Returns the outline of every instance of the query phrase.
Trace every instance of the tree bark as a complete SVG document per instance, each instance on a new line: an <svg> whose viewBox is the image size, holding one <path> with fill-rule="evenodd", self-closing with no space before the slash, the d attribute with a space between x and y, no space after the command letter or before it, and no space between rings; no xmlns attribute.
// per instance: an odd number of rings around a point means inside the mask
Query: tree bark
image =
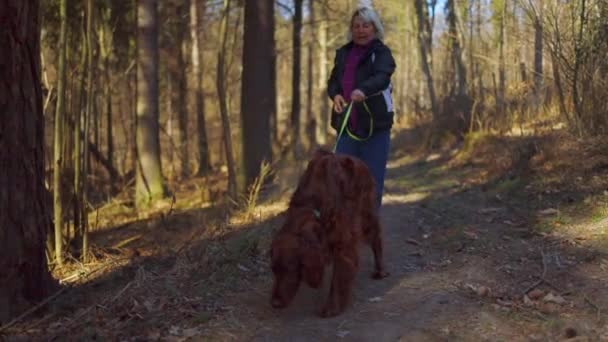
<svg viewBox="0 0 608 342"><path fill-rule="evenodd" d="M206 0L190 0L190 31L192 43L192 66L195 85L194 84L195 112L197 125L199 165L197 173L200 177L210 172L211 168L209 153L209 148L206 129L205 110L205 99L203 89L203 84L204 66L203 57L201 49L202 39L201 35L203 19L206 5Z"/></svg>
<svg viewBox="0 0 608 342"><path fill-rule="evenodd" d="M89 238L88 234L87 195L87 178L89 167L89 146L88 142L89 130L89 123L92 116L95 98L94 89L94 51L93 28L94 9L93 0L87 0L86 30L87 32L87 98L86 111L84 121L84 133L81 139L83 147L83 152L81 180L79 186L81 217L82 243L82 250L81 257L84 263L88 261ZM96 145L98 145L98 139L95 135ZM97 123L97 116L93 120Z"/></svg>
<svg viewBox="0 0 608 342"><path fill-rule="evenodd" d="M318 133L319 143L322 145L326 144L329 127L329 118L330 110L327 95L328 63L327 59L328 39L328 22L327 10L324 5L318 13L320 13L318 33L319 47L319 75L318 79L319 101L319 128Z"/></svg>
<svg viewBox="0 0 608 342"><path fill-rule="evenodd" d="M187 90L186 79L186 63L182 48L185 39L187 27L183 19L185 16L186 9L183 2L171 2L171 33L171 41L168 45L169 49L167 63L170 82L170 110L175 111L172 116L177 118L177 131L178 133L177 146L180 163L180 172L183 179L190 175L189 166L188 139L188 117L186 97Z"/></svg>
<svg viewBox="0 0 608 342"><path fill-rule="evenodd" d="M300 71L301 67L301 41L302 19L302 10L303 0L294 0L295 13L293 19L292 54L293 52L292 75L292 93L291 114L292 136L292 146L294 154L297 158L301 155L300 136L301 132L300 125L300 111L301 107L300 94L300 89L301 75Z"/></svg>
<svg viewBox="0 0 608 342"><path fill-rule="evenodd" d="M245 1L244 41L243 54L241 115L243 134L243 161L246 184L251 184L259 174L262 161L271 162L272 154L270 136L270 118L274 116L276 111L275 67L274 14L274 1L270 0Z"/></svg>
<svg viewBox="0 0 608 342"><path fill-rule="evenodd" d="M315 22L315 12L312 0L308 5L309 11L309 38L307 52L307 74L306 97L306 134L308 142L308 146L309 150L316 146L316 128L317 122L312 107L314 89L313 74L313 67L314 63L313 58L314 52Z"/></svg>
<svg viewBox="0 0 608 342"><path fill-rule="evenodd" d="M419 45L421 66L427 82L427 87L431 104L431 108L434 120L439 121L439 111L438 104L435 92L435 88L432 74L429 59L428 60L430 54L432 38L430 30L431 25L429 23L428 13L426 7L426 1L420 0L415 0L415 5L418 30L418 41Z"/></svg>
<svg viewBox="0 0 608 342"><path fill-rule="evenodd" d="M0 29L0 44L3 48L0 58L0 139L0 196L0 324L5 323L24 309L27 304L40 300L47 296L51 288L52 280L48 271L45 255L45 240L52 227L44 183L44 124L40 70L40 28L39 1L4 0L0 2L0 13L5 14L3 24L12 30Z"/></svg>
<svg viewBox="0 0 608 342"><path fill-rule="evenodd" d="M462 59L462 53L458 31L457 26L457 20L458 20L454 0L447 0L449 33L451 49L452 59L455 71L457 94L465 97L467 93L467 77L466 68Z"/></svg>
<svg viewBox="0 0 608 342"><path fill-rule="evenodd" d="M63 237L62 235L64 223L63 182L63 172L64 156L63 151L64 141L66 88L66 60L67 48L66 44L67 26L67 0L61 0L60 5L60 19L61 23L59 43L59 60L58 71L57 101L54 126L54 139L53 192L54 214L54 244L55 260L59 266L63 266Z"/></svg>
<svg viewBox="0 0 608 342"><path fill-rule="evenodd" d="M231 0L224 0L224 11L220 26L220 32L219 36L221 40L221 45L217 57L216 84L218 94L223 133L223 139L228 171L228 194L233 200L237 200L238 188L236 170L236 165L234 155L232 140L232 134L230 126L230 119L228 109L228 104L226 78L226 69L225 65L227 44L227 26L231 5Z"/></svg>
<svg viewBox="0 0 608 342"><path fill-rule="evenodd" d="M137 159L136 172L136 206L144 207L161 198L165 197L166 193L161 169L159 131L159 108L158 99L159 95L158 80L159 53L158 48L158 23L157 0L140 0L138 4L137 63L137 105L136 138Z"/></svg>
<svg viewBox="0 0 608 342"><path fill-rule="evenodd" d="M505 114L505 101L506 81L505 58L504 48L505 42L505 26L506 18L507 2L506 0L502 0L502 6L500 15L498 35L498 80L497 97L496 99L498 118L503 121Z"/></svg>
<svg viewBox="0 0 608 342"><path fill-rule="evenodd" d="M539 13L537 13L534 19L534 32L535 30L534 38L534 88L537 98L537 104L540 93L542 87L543 79L543 27L542 18L544 5L543 0L539 0Z"/></svg>

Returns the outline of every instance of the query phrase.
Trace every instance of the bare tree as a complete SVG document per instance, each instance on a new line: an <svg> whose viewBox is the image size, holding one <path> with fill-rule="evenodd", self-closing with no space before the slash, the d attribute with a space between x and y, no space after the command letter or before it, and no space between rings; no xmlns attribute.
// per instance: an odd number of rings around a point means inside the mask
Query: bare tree
<svg viewBox="0 0 608 342"><path fill-rule="evenodd" d="M455 0L447 0L446 6L448 10L448 15L447 16L449 31L449 39L451 50L452 64L453 62L456 79L456 94L463 96L467 94L467 75L465 66L462 57L462 53L458 29L457 28L457 14L455 4Z"/></svg>
<svg viewBox="0 0 608 342"><path fill-rule="evenodd" d="M432 49L432 25L430 19L429 21L428 8L425 0L414 0L418 30L418 42L420 53L420 58L421 66L427 82L427 86L433 117L438 120L439 116L439 110L431 68L431 63L429 59Z"/></svg>

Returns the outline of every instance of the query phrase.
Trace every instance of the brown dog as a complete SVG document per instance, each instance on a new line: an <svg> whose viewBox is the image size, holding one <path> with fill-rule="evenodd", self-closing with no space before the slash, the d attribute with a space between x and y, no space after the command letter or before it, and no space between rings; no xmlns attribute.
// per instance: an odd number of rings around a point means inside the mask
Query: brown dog
<svg viewBox="0 0 608 342"><path fill-rule="evenodd" d="M329 296L320 313L321 317L331 317L339 314L347 307L350 301L354 278L358 270L360 242L366 242L373 249L375 264L374 279L381 279L388 275L384 268L382 234L376 210L374 180L366 165L358 159L343 155L337 155L324 151L318 151L310 162L291 199L284 224L273 240L270 253L274 282L271 303L274 308L286 307L293 299L302 280L312 288L319 288L322 284L325 267L333 262L333 274Z"/></svg>

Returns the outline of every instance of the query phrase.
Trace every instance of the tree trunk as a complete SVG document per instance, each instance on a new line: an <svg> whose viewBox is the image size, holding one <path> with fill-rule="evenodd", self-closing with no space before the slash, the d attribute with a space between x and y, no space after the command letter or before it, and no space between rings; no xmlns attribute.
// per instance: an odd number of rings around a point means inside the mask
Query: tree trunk
<svg viewBox="0 0 608 342"><path fill-rule="evenodd" d="M422 0L415 0L415 5L418 28L418 39L419 45L421 66L427 82L427 84L433 117L435 121L439 120L438 104L435 92L435 88L429 60L428 58L430 53L432 38L430 31L430 27L427 9L426 8L426 2Z"/></svg>
<svg viewBox="0 0 608 342"><path fill-rule="evenodd" d="M543 26L542 21L543 9L544 5L543 0L539 0L539 12L536 16L534 20L534 28L535 32L534 37L535 37L534 42L534 90L536 94L537 98L537 104L542 86L543 80Z"/></svg>
<svg viewBox="0 0 608 342"><path fill-rule="evenodd" d="M270 0L245 1L244 41L243 54L241 115L243 134L243 161L246 184L251 184L259 174L262 161L271 162L272 154L270 136L270 118L275 115L276 107L275 70L274 13L274 1Z"/></svg>
<svg viewBox="0 0 608 342"><path fill-rule="evenodd" d="M319 100L319 129L318 133L319 143L322 145L326 144L329 127L329 117L330 111L329 102L327 96L328 63L327 60L328 38L328 18L326 6L322 6L320 13L318 32L319 48L319 74L318 78Z"/></svg>
<svg viewBox="0 0 608 342"><path fill-rule="evenodd" d="M63 239L62 235L64 223L63 182L63 169L64 157L63 150L64 140L66 89L66 62L67 46L66 42L67 28L67 0L61 0L60 5L60 19L61 23L59 43L59 55L57 97L57 101L54 128L54 163L53 168L54 172L53 179L54 226L54 238L55 260L59 266L63 266Z"/></svg>
<svg viewBox="0 0 608 342"><path fill-rule="evenodd" d="M171 3L172 25L171 43L167 45L169 48L167 64L168 71L170 78L170 96L171 109L174 113L173 117L177 118L178 135L177 146L180 163L180 172L183 179L189 176L188 129L188 121L186 95L187 90L186 81L186 64L182 48L185 39L187 27L183 19L185 16L186 9L183 2L178 3Z"/></svg>
<svg viewBox="0 0 608 342"><path fill-rule="evenodd" d="M577 124L579 127L579 135L582 135L582 125L583 115L582 96L580 96L579 81L580 71L583 60L583 38L586 22L586 0L582 0L579 18L579 30L574 42L574 47L575 59L572 74L572 101L576 116L578 121Z"/></svg>
<svg viewBox="0 0 608 342"><path fill-rule="evenodd" d="M482 71L481 69L479 60L476 60L475 65L475 72L477 79L477 86L478 90L477 101L480 103L484 103L485 97L485 91L484 87ZM476 34L479 39L482 37L481 32L482 22L483 24L482 15L481 0L476 0L476 10L477 14L476 23ZM483 46L480 42L478 53L482 53Z"/></svg>
<svg viewBox="0 0 608 342"><path fill-rule="evenodd" d="M462 58L462 54L459 36L457 26L457 20L458 20L454 0L447 0L448 14L448 24L452 58L456 79L457 94L461 96L466 96L467 92L467 78L466 69Z"/></svg>
<svg viewBox="0 0 608 342"><path fill-rule="evenodd" d="M113 38L113 31L111 21L112 7L106 7L101 10L101 21L98 27L99 51L100 60L103 61L104 74L103 76L105 104L106 133L107 155L107 160L111 169L113 169L114 157L114 144L113 131L112 108L112 91L111 74L110 70L111 64L110 60L112 55L114 39ZM117 180L111 172L110 174L110 178L112 189L114 187Z"/></svg>
<svg viewBox="0 0 608 342"><path fill-rule="evenodd" d="M226 78L226 69L225 65L227 44L227 34L228 30L227 26L231 5L231 0L224 0L223 16L220 25L220 32L219 36L221 40L220 50L218 52L217 60L216 85L218 93L220 112L223 130L223 139L225 151L228 170L228 194L233 200L237 200L238 191L236 173L236 168L232 140L232 135L230 125L230 119L228 111L228 104Z"/></svg>
<svg viewBox="0 0 608 342"><path fill-rule="evenodd" d="M499 120L503 120L505 117L505 100L506 82L505 59L504 49L505 41L505 25L506 19L507 1L503 0L502 5L499 24L498 37L498 83L496 103L497 105L497 111Z"/></svg>
<svg viewBox="0 0 608 342"><path fill-rule="evenodd" d="M107 140L107 160L109 163L110 169L113 169L114 151L113 131L112 106L112 93L111 78L109 68L110 68L109 57L105 61L105 72L106 94L106 118ZM113 187L117 179L111 172L110 174L110 179Z"/></svg>
<svg viewBox="0 0 608 342"><path fill-rule="evenodd" d="M566 107L566 102L563 88L561 80L560 72L557 57L557 52L553 51L551 54L552 58L552 69L554 80L555 85L558 97L558 103L561 115L565 118L569 125L571 126L573 123L569 114Z"/></svg>
<svg viewBox="0 0 608 342"><path fill-rule="evenodd" d="M204 62L201 48L202 40L201 36L202 32L203 21L206 4L206 0L199 1L197 0L190 0L190 31L192 43L192 66L195 85L194 86L195 110L196 120L197 124L199 164L197 173L200 177L210 172L211 166L209 155L209 148L206 129L205 110L205 99L203 89Z"/></svg>
<svg viewBox="0 0 608 342"><path fill-rule="evenodd" d="M159 61L158 46L158 23L157 0L140 0L138 4L137 63L137 106L136 139L137 158L136 173L136 206L144 207L165 196L166 193L161 168L159 135L158 72Z"/></svg>
<svg viewBox="0 0 608 342"><path fill-rule="evenodd" d="M316 20L313 2L310 2L308 7L310 12L309 17L309 36L307 58L307 68L306 111L306 134L308 142L308 147L310 151L317 144L316 139L316 128L317 124L312 107L314 89L313 74L313 66L314 62L313 58L314 52L314 40L315 34L314 29L315 25L314 20Z"/></svg>
<svg viewBox="0 0 608 342"><path fill-rule="evenodd" d="M292 145L294 154L297 158L301 155L300 136L301 132L300 127L300 89L301 75L300 71L301 67L301 41L302 19L302 10L303 0L294 0L295 14L293 18L293 26L292 49L293 54L292 73L292 93L291 114L292 136Z"/></svg>
<svg viewBox="0 0 608 342"><path fill-rule="evenodd" d="M82 241L82 250L81 257L85 264L88 260L89 239L88 235L87 196L87 177L89 169L89 146L88 142L89 130L89 123L92 115L95 98L93 87L94 85L94 52L93 27L94 9L93 0L87 0L87 29L87 96L87 100L85 117L84 134L81 139L83 147L83 168L81 176L80 189L80 197ZM98 139L95 135L96 145L98 145ZM97 123L97 116L93 119Z"/></svg>
<svg viewBox="0 0 608 342"><path fill-rule="evenodd" d="M0 13L4 14L4 26L13 28L0 30L0 44L3 48L0 58L0 96L0 135L2 139L0 146L0 210L0 325L7 322L32 302L40 300L47 296L51 288L52 280L48 271L45 256L45 238L52 228L44 183L44 124L40 70L40 20L39 11L40 5L38 1L7 0L0 2Z"/></svg>

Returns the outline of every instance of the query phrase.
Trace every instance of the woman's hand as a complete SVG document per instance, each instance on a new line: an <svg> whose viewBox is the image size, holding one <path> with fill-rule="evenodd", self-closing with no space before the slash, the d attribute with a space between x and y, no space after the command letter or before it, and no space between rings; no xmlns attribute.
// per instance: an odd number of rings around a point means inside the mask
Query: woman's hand
<svg viewBox="0 0 608 342"><path fill-rule="evenodd" d="M355 89L351 94L351 99L355 102L360 102L364 101L366 97L364 93L360 90L359 89Z"/></svg>
<svg viewBox="0 0 608 342"><path fill-rule="evenodd" d="M335 112L340 113L341 113L346 106L347 105L346 100L339 94L335 96L333 100L333 107Z"/></svg>

